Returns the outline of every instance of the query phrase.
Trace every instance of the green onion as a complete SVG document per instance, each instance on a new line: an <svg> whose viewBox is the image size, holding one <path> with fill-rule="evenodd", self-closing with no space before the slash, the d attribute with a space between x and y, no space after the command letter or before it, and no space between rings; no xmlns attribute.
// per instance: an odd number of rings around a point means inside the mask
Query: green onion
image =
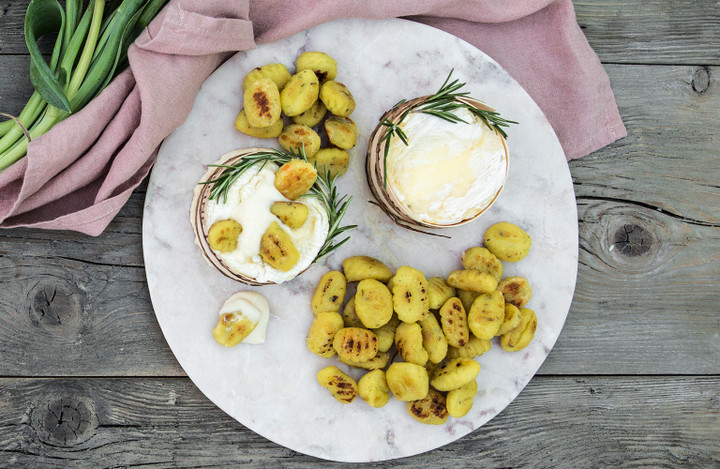
<svg viewBox="0 0 720 469"><path fill-rule="evenodd" d="M31 139L39 136L51 129L54 125L81 109L91 100L98 95L127 64L127 49L165 4L168 0L90 0L83 12L83 0L66 0L64 9L57 0L32 0L26 12L25 23L25 37L31 60L30 78L35 90L21 113L17 118L22 127L14 121L0 122L0 172L26 155L28 142L23 129L28 131ZM57 36L49 63L45 61L38 44L39 39L51 33Z"/></svg>

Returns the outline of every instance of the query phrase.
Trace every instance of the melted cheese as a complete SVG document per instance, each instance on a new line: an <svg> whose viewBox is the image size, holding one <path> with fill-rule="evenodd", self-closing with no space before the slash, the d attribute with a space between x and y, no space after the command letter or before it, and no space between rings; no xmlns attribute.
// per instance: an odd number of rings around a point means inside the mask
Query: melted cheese
<svg viewBox="0 0 720 469"><path fill-rule="evenodd" d="M260 344L264 343L266 335L266 330L269 318L269 306L264 296L258 293L249 291L242 291L233 295L224 302L219 312L220 316L227 314L231 314L244 317L257 325L252 331L241 343Z"/></svg>

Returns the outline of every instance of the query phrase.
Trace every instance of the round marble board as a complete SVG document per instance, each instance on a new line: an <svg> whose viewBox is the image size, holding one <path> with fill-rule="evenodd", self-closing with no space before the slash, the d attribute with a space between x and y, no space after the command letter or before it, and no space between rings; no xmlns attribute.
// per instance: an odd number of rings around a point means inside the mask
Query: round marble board
<svg viewBox="0 0 720 469"><path fill-rule="evenodd" d="M576 206L570 174L560 145L548 121L529 95L493 60L469 44L442 31L413 22L397 19L382 21L347 19L322 25L247 52L239 52L210 76L201 88L188 118L162 145L148 188L144 211L143 240L146 271L153 306L165 338L187 375L212 402L250 429L283 446L312 456L341 461L374 461L414 455L454 441L489 421L514 399L540 367L560 333L572 300L577 270L578 235ZM505 262L505 276L522 275L530 281L534 294L528 306L538 314L538 329L528 348L514 354L503 351L496 338L490 351L477 358L482 367L473 409L464 417L438 426L421 425L408 414L405 403L392 398L384 408L374 409L359 398L345 406L316 383L316 372L333 363L357 378L363 373L309 352L304 340L313 318L309 301L322 273L340 268L345 256L368 255L380 259L392 269L409 264L429 276L445 276L460 267L463 250L482 244L484 230L498 221L508 221L523 227L534 239L529 256L516 264ZM277 61L293 70L296 57L303 51L324 51L338 61L338 80L346 84L358 103L352 116L362 134L351 154L350 170L338 180L339 189L354 196L344 222L360 225L351 232L351 241L295 279L282 285L251 287L227 279L205 262L194 240L188 217L193 189L208 165L233 148L277 146L277 139L263 140L246 136L234 129L234 120L242 105L242 79L252 68ZM452 68L473 95L499 110L504 117L520 122L509 129L510 167L508 182L496 204L477 220L462 227L442 230L451 240L417 233L395 226L381 210L372 204L364 169L367 140L382 113L402 99L434 93ZM226 298L240 290L259 290L268 300L272 310L265 344L224 348L214 341L211 331L218 319L218 310Z"/></svg>

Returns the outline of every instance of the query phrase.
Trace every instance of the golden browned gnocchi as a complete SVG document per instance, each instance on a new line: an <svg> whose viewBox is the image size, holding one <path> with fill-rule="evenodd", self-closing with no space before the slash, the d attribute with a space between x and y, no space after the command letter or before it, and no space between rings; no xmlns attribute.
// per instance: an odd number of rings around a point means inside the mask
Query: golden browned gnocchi
<svg viewBox="0 0 720 469"><path fill-rule="evenodd" d="M351 327L341 329L334 335L333 346L340 359L355 363L369 361L377 354L378 350L377 338L373 332L367 329Z"/></svg>
<svg viewBox="0 0 720 469"><path fill-rule="evenodd" d="M336 333L344 327L343 321L340 315L334 312L320 312L315 318L306 337L306 343L309 350L313 353L325 358L331 357L336 354L333 345L333 339Z"/></svg>
<svg viewBox="0 0 720 469"><path fill-rule="evenodd" d="M312 70L320 82L324 82L328 80L334 80L337 76L337 61L325 53L317 51L309 51L301 54L296 61L296 69L298 72L304 70Z"/></svg>
<svg viewBox="0 0 720 469"><path fill-rule="evenodd" d="M492 341L484 339L479 339L472 334L466 345L460 348L456 347L448 347L447 359L464 358L474 358L483 354L490 350Z"/></svg>
<svg viewBox="0 0 720 469"><path fill-rule="evenodd" d="M354 303L356 313L359 318L365 327L372 329L378 328L386 324L391 318L393 314L393 310L392 295L386 286L378 280L369 278L360 281L358 285Z"/></svg>
<svg viewBox="0 0 720 469"><path fill-rule="evenodd" d="M239 131L250 136L258 138L276 138L282 133L283 127L283 120L279 119L273 124L267 127L262 128L258 128L251 126L244 109L242 109L239 113L235 121L235 128Z"/></svg>
<svg viewBox="0 0 720 469"><path fill-rule="evenodd" d="M394 342L395 334L397 327L401 322L394 313L389 322L379 328L373 330L378 339L378 348L380 352L387 352L392 346Z"/></svg>
<svg viewBox="0 0 720 469"><path fill-rule="evenodd" d="M425 368L416 364L404 362L395 362L390 365L386 372L386 378L387 384L390 390L397 399L403 401L412 401L422 399L428 394L429 388L428 374Z"/></svg>
<svg viewBox="0 0 720 469"><path fill-rule="evenodd" d="M303 150L308 160L316 155L320 147L321 141L319 135L311 128L307 126L299 124L292 124L285 127L279 136L278 141L285 150L298 154Z"/></svg>
<svg viewBox="0 0 720 469"><path fill-rule="evenodd" d="M469 311L473 302L481 293L479 292L474 292L460 289L456 289L456 295L461 301L467 313Z"/></svg>
<svg viewBox="0 0 720 469"><path fill-rule="evenodd" d="M350 156L347 151L337 148L331 147L318 150L313 157L307 159L317 167L321 174L323 174L327 171L331 179L338 177L346 173L349 167L350 160Z"/></svg>
<svg viewBox="0 0 720 469"><path fill-rule="evenodd" d="M462 264L464 269L468 270L473 269L488 273L494 277L496 281L500 281L502 277L504 268L502 262L492 253L486 247L473 247L465 251L462 258Z"/></svg>
<svg viewBox="0 0 720 469"><path fill-rule="evenodd" d="M479 363L472 359L457 358L452 359L441 365L436 369L430 382L433 387L440 391L449 391L456 389L476 379L481 367Z"/></svg>
<svg viewBox="0 0 720 469"><path fill-rule="evenodd" d="M520 308L526 305L532 296L532 291L528 281L523 277L514 276L512 277L508 277L500 281L497 288L503 295L506 302Z"/></svg>
<svg viewBox="0 0 720 469"><path fill-rule="evenodd" d="M354 256L345 259L342 264L344 273L348 281L358 281L370 278L383 282L387 282L392 277L392 273L386 265L377 259L367 256Z"/></svg>
<svg viewBox="0 0 720 469"><path fill-rule="evenodd" d="M470 410L474 402L475 395L477 394L478 386L476 381L472 380L466 384L456 389L449 391L447 395L446 402L447 410L450 416L457 418L465 416Z"/></svg>
<svg viewBox="0 0 720 469"><path fill-rule="evenodd" d="M421 399L412 401L406 404L409 414L418 421L425 424L436 425L440 425L446 422L449 414L446 404L446 399L444 395L434 389L430 389L425 397Z"/></svg>
<svg viewBox="0 0 720 469"><path fill-rule="evenodd" d="M394 309L401 321L408 323L414 323L424 318L429 311L429 307L427 293L427 281L423 273L409 266L401 266L396 272L393 278L393 284L392 289Z"/></svg>
<svg viewBox="0 0 720 469"><path fill-rule="evenodd" d="M241 342L254 330L258 323L249 319L241 314L229 313L222 314L216 326L212 332L215 339L218 343L226 347L233 347Z"/></svg>
<svg viewBox="0 0 720 469"><path fill-rule="evenodd" d="M435 310L439 309L448 299L455 296L455 288L448 285L444 278L438 277L432 277L427 280L428 284L428 294L429 308Z"/></svg>
<svg viewBox="0 0 720 469"><path fill-rule="evenodd" d="M238 237L243 231L242 226L237 221L230 219L217 221L211 225L208 231L208 243L212 249L221 252L232 252L237 248L238 242Z"/></svg>
<svg viewBox="0 0 720 469"><path fill-rule="evenodd" d="M289 200L294 200L306 193L313 185L317 178L317 172L313 165L300 159L293 158L281 166L278 170L275 175L274 185L279 192Z"/></svg>
<svg viewBox="0 0 720 469"><path fill-rule="evenodd" d="M439 312L440 316L440 323L448 344L454 347L464 347L468 342L470 334L466 312L459 298L453 297L446 301L441 308Z"/></svg>
<svg viewBox="0 0 720 469"><path fill-rule="evenodd" d="M317 375L317 380L321 386L328 389L333 397L341 403L348 404L352 402L358 395L358 387L356 382L349 376L334 366L329 366L320 370Z"/></svg>
<svg viewBox="0 0 720 469"><path fill-rule="evenodd" d="M526 232L516 225L506 222L501 222L492 226L485 232L484 239L484 243L486 248L501 260L512 262L516 262L524 258L529 252L531 245L531 238Z"/></svg>
<svg viewBox="0 0 720 469"><path fill-rule="evenodd" d="M243 98L245 114L251 127L260 128L269 127L276 123L280 120L282 111L280 103L280 96L277 85L270 78L262 78L252 83L245 91Z"/></svg>
<svg viewBox="0 0 720 469"><path fill-rule="evenodd" d="M455 288L465 290L483 293L489 293L496 289L497 285L497 282L493 276L485 272L481 272L477 270L472 269L468 270L459 270L451 272L448 277L447 283Z"/></svg>
<svg viewBox="0 0 720 469"><path fill-rule="evenodd" d="M405 362L414 363L418 365L424 366L428 359L428 354L423 345L423 338L421 326L416 323L412 324L402 323L397 328L395 334L395 343L401 357Z"/></svg>
<svg viewBox="0 0 720 469"><path fill-rule="evenodd" d="M428 313L426 317L418 322L422 331L423 346L428 354L428 359L433 363L440 363L445 357L448 350L448 343L440 325L434 314Z"/></svg>
<svg viewBox="0 0 720 469"><path fill-rule="evenodd" d="M333 80L329 80L322 84L319 95L320 98L330 112L336 116L347 117L354 111L356 104L352 95L346 86L342 83Z"/></svg>
<svg viewBox="0 0 720 469"><path fill-rule="evenodd" d="M345 305L343 309L342 315L345 327L364 327L361 320L357 315L355 308L355 300L353 295Z"/></svg>
<svg viewBox="0 0 720 469"><path fill-rule="evenodd" d="M376 369L363 375L358 382L358 389L359 395L366 403L372 407L379 408L384 406L389 400L390 391L386 381L385 372L381 369Z"/></svg>
<svg viewBox="0 0 720 469"><path fill-rule="evenodd" d="M291 117L291 120L296 124L301 124L309 127L313 127L320 123L326 114L327 110L323 103L318 99L311 107L302 113Z"/></svg>
<svg viewBox="0 0 720 469"><path fill-rule="evenodd" d="M273 221L262 236L259 253L261 258L269 265L279 270L286 272L290 270L296 265L300 258L300 254L289 235L275 222Z"/></svg>
<svg viewBox="0 0 720 469"><path fill-rule="evenodd" d="M335 116L331 116L324 122L324 127L330 143L345 150L353 148L356 144L357 140L357 126L350 118L346 118Z"/></svg>
<svg viewBox="0 0 720 469"><path fill-rule="evenodd" d="M309 212L308 208L304 204L296 202L274 202L270 208L270 212L279 218L282 223L291 228L295 229L301 227L307 219Z"/></svg>
<svg viewBox="0 0 720 469"><path fill-rule="evenodd" d="M315 102L318 99L320 87L317 76L310 70L305 69L292 76L280 93L280 98L282 110L287 116L291 117L301 114L309 109ZM323 101L327 108L327 103Z"/></svg>
<svg viewBox="0 0 720 469"><path fill-rule="evenodd" d="M282 63L273 63L257 67L249 72L245 77L243 81L243 90L247 90L254 82L262 78L269 78L274 82L280 91L290 79L291 76L287 68Z"/></svg>
<svg viewBox="0 0 720 469"><path fill-rule="evenodd" d="M489 294L481 294L474 301L468 314L468 325L471 332L478 338L488 340L492 339L497 333L502 325L505 315L505 307L503 296L499 291L496 290Z"/></svg>
<svg viewBox="0 0 720 469"><path fill-rule="evenodd" d="M504 350L510 352L522 350L529 344L534 336L537 326L537 318L535 312L526 308L522 308L520 311L522 316L520 324L514 329L501 336L501 345Z"/></svg>
<svg viewBox="0 0 720 469"><path fill-rule="evenodd" d="M338 312L343 302L346 291L347 285L346 279L342 273L338 271L329 271L322 276L311 300L311 306L315 317L321 312Z"/></svg>
<svg viewBox="0 0 720 469"><path fill-rule="evenodd" d="M339 361L354 368L358 368L367 370L384 369L389 361L390 357L389 353L379 351L375 356L370 359L365 361L355 362L346 359L342 357L338 357Z"/></svg>
<svg viewBox="0 0 720 469"><path fill-rule="evenodd" d="M503 335L517 327L521 322L521 312L517 307L509 303L505 303L505 314L503 322L500 328L496 334L498 336Z"/></svg>

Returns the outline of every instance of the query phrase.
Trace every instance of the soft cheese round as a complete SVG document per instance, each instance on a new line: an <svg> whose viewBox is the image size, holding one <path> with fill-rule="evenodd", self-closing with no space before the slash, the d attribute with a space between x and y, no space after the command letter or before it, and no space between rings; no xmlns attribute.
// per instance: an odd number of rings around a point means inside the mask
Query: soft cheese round
<svg viewBox="0 0 720 469"><path fill-rule="evenodd" d="M454 224L475 216L492 202L504 184L507 171L506 152L502 137L486 125L466 108L452 112L467 123L452 123L431 115L415 112L408 114L400 126L408 138L408 146L398 138L392 138L387 161L388 188L415 219L426 222L441 225Z"/></svg>
<svg viewBox="0 0 720 469"><path fill-rule="evenodd" d="M233 295L226 300L219 311L219 315L232 314L245 317L257 325L252 331L242 342L252 344L261 344L265 342L267 325L269 320L269 306L265 297L257 292L247 291L242 291Z"/></svg>

